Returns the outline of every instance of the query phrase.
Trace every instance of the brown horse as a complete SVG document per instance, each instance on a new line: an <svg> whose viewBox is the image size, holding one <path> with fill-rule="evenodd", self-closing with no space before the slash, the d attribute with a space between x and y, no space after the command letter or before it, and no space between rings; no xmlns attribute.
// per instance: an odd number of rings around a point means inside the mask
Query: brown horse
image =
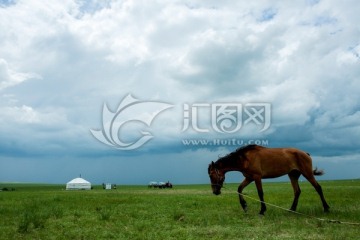
<svg viewBox="0 0 360 240"><path fill-rule="evenodd" d="M297 206L299 197L301 192L298 181L301 174L311 183L320 196L325 213L328 212L330 208L325 199L321 187L314 177L314 175L323 175L322 171L312 170L312 160L309 154L300 150L293 148L268 148L256 145L249 145L240 148L224 157L218 159L215 163L213 162L209 165L208 172L211 182L212 190L215 195L219 195L225 179L225 173L232 171L241 171L245 178L238 188L239 198L240 203L245 212L247 211L247 205L241 193L247 185L254 181L256 185L261 204L260 214L263 215L266 210L264 199L261 179L274 178L288 174L294 191L294 199L290 210L295 211Z"/></svg>

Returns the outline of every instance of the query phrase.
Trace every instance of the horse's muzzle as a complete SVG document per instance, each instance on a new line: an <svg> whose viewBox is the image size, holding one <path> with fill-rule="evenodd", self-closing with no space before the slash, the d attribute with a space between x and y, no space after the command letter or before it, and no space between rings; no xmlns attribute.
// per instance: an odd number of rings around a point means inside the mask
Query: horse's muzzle
<svg viewBox="0 0 360 240"><path fill-rule="evenodd" d="M221 191L219 190L215 190L214 189L213 194L218 195L222 194L221 193Z"/></svg>

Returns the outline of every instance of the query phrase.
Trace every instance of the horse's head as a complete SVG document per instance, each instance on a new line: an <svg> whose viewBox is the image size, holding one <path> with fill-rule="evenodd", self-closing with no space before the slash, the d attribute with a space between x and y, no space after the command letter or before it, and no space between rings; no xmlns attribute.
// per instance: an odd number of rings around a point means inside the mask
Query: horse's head
<svg viewBox="0 0 360 240"><path fill-rule="evenodd" d="M223 183L225 179L225 175L223 171L219 170L214 162L211 162L211 164L209 164L208 170L209 178L210 176L212 190L215 195L219 195L221 193L221 189L223 185Z"/></svg>

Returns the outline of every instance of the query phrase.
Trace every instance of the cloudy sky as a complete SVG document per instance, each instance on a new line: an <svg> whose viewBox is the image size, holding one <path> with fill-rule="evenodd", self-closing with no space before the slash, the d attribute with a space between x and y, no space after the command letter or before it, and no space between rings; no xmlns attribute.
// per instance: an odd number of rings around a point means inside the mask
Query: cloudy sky
<svg viewBox="0 0 360 240"><path fill-rule="evenodd" d="M0 0L0 182L34 182L63 183L80 175L94 183L111 182L122 184L146 184L150 181L171 181L175 183L208 183L207 164L243 144L256 142L271 147L296 147L311 153L315 165L326 170L322 179L359 178L360 160L360 80L360 26L360 1L310 0L285 1L148 1L22 0ZM239 173L231 173L227 178L229 182L241 181L242 177ZM125 147L139 141L140 145L133 149Z"/></svg>

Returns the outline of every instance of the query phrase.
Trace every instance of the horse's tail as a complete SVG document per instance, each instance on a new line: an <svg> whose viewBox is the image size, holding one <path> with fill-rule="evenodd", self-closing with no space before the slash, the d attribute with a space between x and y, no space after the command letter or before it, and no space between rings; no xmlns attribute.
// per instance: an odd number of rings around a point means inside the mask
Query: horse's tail
<svg viewBox="0 0 360 240"><path fill-rule="evenodd" d="M313 174L317 176L320 176L325 174L323 170L318 170L316 166L315 170L313 170Z"/></svg>

